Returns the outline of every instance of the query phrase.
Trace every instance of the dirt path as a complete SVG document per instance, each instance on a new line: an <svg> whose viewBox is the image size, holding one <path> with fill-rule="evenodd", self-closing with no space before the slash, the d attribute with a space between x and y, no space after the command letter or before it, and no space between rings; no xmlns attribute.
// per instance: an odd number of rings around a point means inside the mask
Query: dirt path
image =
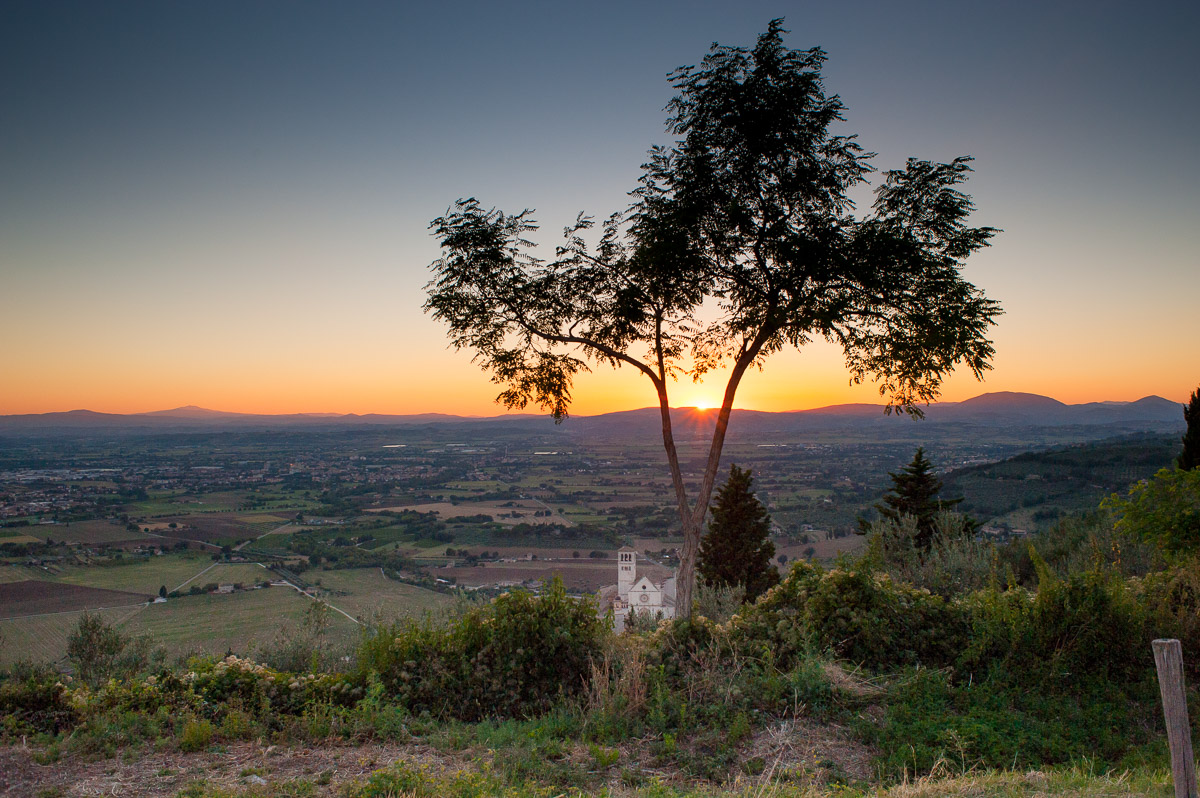
<svg viewBox="0 0 1200 798"><path fill-rule="evenodd" d="M145 754L127 762L125 757L88 761L70 757L44 766L34 761L34 749L20 746L0 747L0 796L33 796L40 793L75 798L87 796L127 796L134 798L173 796L196 781L227 788L279 784L300 780L316 784L315 796L339 796L344 785L399 760L422 762L436 758L421 746L373 743L358 745L329 743L311 747L261 746L252 742L226 745L220 753L183 753L175 751Z"/></svg>

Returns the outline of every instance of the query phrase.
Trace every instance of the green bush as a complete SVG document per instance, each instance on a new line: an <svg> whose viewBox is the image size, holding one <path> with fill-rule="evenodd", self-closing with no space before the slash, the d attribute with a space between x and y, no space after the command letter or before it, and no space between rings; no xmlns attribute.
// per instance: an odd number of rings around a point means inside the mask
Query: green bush
<svg viewBox="0 0 1200 798"><path fill-rule="evenodd" d="M909 665L945 666L954 662L966 641L969 620L959 604L870 571L864 564L826 571L804 562L796 562L783 582L732 621L734 638L744 647L770 646L781 669L789 669L815 651L830 650L840 657L881 672Z"/></svg>
<svg viewBox="0 0 1200 798"><path fill-rule="evenodd" d="M55 734L72 727L79 721L79 715L70 698L70 693L62 683L58 674L48 668L29 668L8 677L0 686L0 737L12 739L31 734Z"/></svg>
<svg viewBox="0 0 1200 798"><path fill-rule="evenodd" d="M1054 682L1067 686L1090 677L1125 684L1141 679L1150 663L1149 654L1152 635L1149 615L1125 580L1108 568L1103 568L1058 578L1039 562L1041 582L1036 593L1019 588L978 592L966 602L972 621L971 641L958 662L960 668L980 676L997 673L1028 686L1035 681L1042 684Z"/></svg>
<svg viewBox="0 0 1200 798"><path fill-rule="evenodd" d="M1160 470L1150 479L1133 484L1125 498L1115 493L1102 502L1102 506L1114 511L1117 516L1116 528L1140 539L1155 542L1168 552L1177 553L1195 552L1200 550L1200 469L1181 470L1165 468Z"/></svg>
<svg viewBox="0 0 1200 798"><path fill-rule="evenodd" d="M605 631L592 601L569 598L557 578L540 597L521 590L503 594L491 603L471 610L444 626L409 621L382 629L360 648L361 678L375 672L390 695L413 712L475 721L483 718L531 716L546 711L562 696L572 695L583 689L592 661L598 657Z"/></svg>

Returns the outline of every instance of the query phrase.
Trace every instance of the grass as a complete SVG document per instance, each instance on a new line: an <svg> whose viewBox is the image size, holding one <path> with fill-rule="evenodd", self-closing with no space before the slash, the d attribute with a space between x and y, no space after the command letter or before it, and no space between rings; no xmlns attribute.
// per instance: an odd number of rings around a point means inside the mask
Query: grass
<svg viewBox="0 0 1200 798"><path fill-rule="evenodd" d="M379 618L385 620L417 616L447 606L453 602L452 598L446 595L385 578L378 568L353 569L311 572L305 575L312 580L319 580L323 589L347 594L328 596L331 603L354 616L369 619Z"/></svg>
<svg viewBox="0 0 1200 798"><path fill-rule="evenodd" d="M187 596L150 606L121 627L124 633L132 635L148 634L173 653L194 652L212 654L223 654L230 649L239 654L252 653L257 647L271 643L284 625L299 623L311 601L290 588L269 588L238 593ZM335 628L352 626L351 622L333 612L330 617Z"/></svg>

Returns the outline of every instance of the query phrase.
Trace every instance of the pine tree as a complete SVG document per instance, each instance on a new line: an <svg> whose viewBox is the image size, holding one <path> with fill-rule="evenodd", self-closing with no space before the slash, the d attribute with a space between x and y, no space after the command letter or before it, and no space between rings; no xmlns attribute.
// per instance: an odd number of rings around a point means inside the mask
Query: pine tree
<svg viewBox="0 0 1200 798"><path fill-rule="evenodd" d="M890 493L884 496L882 502L873 505L882 517L897 522L905 515L913 517L917 523L917 532L913 541L917 548L924 550L931 548L937 537L936 516L938 512L949 509L961 503L964 499L942 500L937 498L944 484L932 471L933 465L924 455L923 447L919 447L912 461L898 473L888 473L893 483ZM975 525L971 520L967 529L973 529Z"/></svg>
<svg viewBox="0 0 1200 798"><path fill-rule="evenodd" d="M1189 403L1182 408L1187 426L1186 431L1182 439L1183 448L1177 460L1178 469L1189 470L1200 467L1200 387L1192 393Z"/></svg>
<svg viewBox="0 0 1200 798"><path fill-rule="evenodd" d="M776 549L769 538L770 518L766 509L751 490L752 478L750 469L744 470L732 465L728 480L718 491L710 510L711 518L708 531L701 541L697 566L701 580L712 586L743 585L747 601L753 601L780 580L772 562Z"/></svg>

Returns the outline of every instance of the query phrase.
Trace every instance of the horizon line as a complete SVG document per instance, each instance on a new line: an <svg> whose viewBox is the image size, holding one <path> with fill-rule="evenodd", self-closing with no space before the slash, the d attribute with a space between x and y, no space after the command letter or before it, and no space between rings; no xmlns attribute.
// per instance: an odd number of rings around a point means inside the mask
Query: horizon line
<svg viewBox="0 0 1200 798"><path fill-rule="evenodd" d="M431 410L408 412L382 412L378 411L358 412L298 411L269 413L214 409L192 404L188 404L170 408L125 412L99 411L86 408L19 413L0 413L0 418L89 413L99 415L130 417L135 416L160 416L181 411L201 412L218 415L260 417L265 418L292 416L333 419L354 417L379 416L412 417L417 416L440 416L454 418L485 420L512 417L543 417L550 413L534 411L503 412L491 415L453 413ZM990 396L1031 397L1050 400L1068 407L1092 404L1131 404L1149 399L1172 401L1156 394L1149 394L1134 400L1096 400L1068 404L1049 395L1020 391L994 391L982 393L962 400L942 400L916 405L920 407L930 407L938 405L956 405ZM785 410L762 410L734 405L730 411L784 414L810 412L843 407L870 407L887 408L887 402L842 402L832 404ZM569 418L588 418L619 413L660 409L655 404L588 414L569 414ZM717 406L673 405L669 409L707 412L720 410Z"/></svg>

